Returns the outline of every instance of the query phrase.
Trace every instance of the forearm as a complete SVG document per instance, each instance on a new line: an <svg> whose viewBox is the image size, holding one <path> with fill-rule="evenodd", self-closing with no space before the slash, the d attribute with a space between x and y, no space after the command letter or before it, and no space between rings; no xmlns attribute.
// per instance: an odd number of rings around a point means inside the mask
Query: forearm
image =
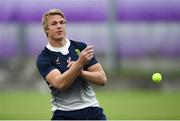
<svg viewBox="0 0 180 121"><path fill-rule="evenodd" d="M105 86L104 85L106 84L107 80L105 73L102 71L91 72L89 71L82 71L81 74L81 76L91 83L97 85Z"/></svg>
<svg viewBox="0 0 180 121"><path fill-rule="evenodd" d="M68 69L70 70L68 70L62 74L57 79L59 82L58 88L61 90L66 90L73 82L77 77L77 75L78 77L81 71L83 66L81 66L83 65L77 62L76 62Z"/></svg>

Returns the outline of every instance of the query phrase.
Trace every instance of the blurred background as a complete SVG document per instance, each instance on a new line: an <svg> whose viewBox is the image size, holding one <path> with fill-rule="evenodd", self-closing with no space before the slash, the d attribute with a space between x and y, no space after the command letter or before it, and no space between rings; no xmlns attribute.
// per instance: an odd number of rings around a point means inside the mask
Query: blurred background
<svg viewBox="0 0 180 121"><path fill-rule="evenodd" d="M70 39L84 42L95 45L95 55L107 73L108 79L108 84L104 87L93 86L96 92L97 97L109 120L134 119L180 119L180 46L180 0L0 0L0 88L0 119L45 119L47 120L51 118L51 107L50 103L51 95L48 87L36 68L36 60L38 55L48 42L42 27L41 20L43 13L53 8L58 8L64 11L67 21L67 37ZM152 82L151 75L155 72L160 72L163 76L162 82L158 84Z"/></svg>

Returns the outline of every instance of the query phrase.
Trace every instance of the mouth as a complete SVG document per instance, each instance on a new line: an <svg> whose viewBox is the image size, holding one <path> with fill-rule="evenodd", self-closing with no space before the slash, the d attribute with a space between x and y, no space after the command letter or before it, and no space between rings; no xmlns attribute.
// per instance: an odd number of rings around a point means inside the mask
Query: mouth
<svg viewBox="0 0 180 121"><path fill-rule="evenodd" d="M63 31L59 30L60 31L56 31L57 34L63 34Z"/></svg>
<svg viewBox="0 0 180 121"><path fill-rule="evenodd" d="M62 31L58 31L60 32L56 32L57 35L64 35Z"/></svg>

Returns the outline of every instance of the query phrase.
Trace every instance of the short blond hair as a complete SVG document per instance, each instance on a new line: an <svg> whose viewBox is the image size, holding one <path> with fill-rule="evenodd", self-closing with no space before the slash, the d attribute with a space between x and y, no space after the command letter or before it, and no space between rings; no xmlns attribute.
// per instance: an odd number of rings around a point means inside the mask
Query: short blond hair
<svg viewBox="0 0 180 121"><path fill-rule="evenodd" d="M42 18L42 22L44 29L44 30L46 34L46 36L48 36L48 32L47 34L45 30L49 29L48 28L48 17L52 15L56 15L56 14L61 16L66 20L64 13L59 9L51 9L45 13L44 14Z"/></svg>

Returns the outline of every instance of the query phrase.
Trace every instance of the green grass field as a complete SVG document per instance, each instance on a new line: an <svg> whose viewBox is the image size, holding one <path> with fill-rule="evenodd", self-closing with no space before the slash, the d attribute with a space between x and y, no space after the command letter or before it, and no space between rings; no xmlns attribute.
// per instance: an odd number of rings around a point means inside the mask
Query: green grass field
<svg viewBox="0 0 180 121"><path fill-rule="evenodd" d="M180 92L162 93L164 92L154 91L130 91L110 90L106 90L104 91L96 91L97 97L102 107L103 107L108 119L110 120L121 119L125 120L126 119L132 120L133 119L139 119L137 120L144 119L144 120L151 119L164 119L162 120L168 119L166 120L175 119L180 119ZM13 91L11 92L0 92L0 119L3 120L7 119L9 120L13 119L20 120L20 119L27 120L31 120L35 119L38 120L42 119L43 120L47 120L51 118L51 105L49 101L50 101L51 96L49 93L45 94L39 93L35 91Z"/></svg>

